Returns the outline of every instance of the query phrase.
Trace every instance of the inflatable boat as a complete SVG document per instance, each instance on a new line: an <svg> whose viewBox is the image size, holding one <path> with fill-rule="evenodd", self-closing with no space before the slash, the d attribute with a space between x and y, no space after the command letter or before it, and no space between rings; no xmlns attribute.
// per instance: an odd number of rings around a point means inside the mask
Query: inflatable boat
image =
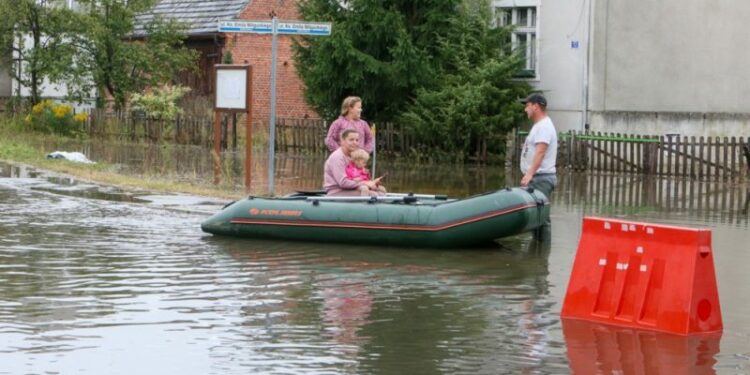
<svg viewBox="0 0 750 375"><path fill-rule="evenodd" d="M500 190L461 199L449 199L445 196L404 194L393 194L377 197L330 197L316 192L301 192L278 198L249 197L232 203L202 223L202 230L217 235L242 237L325 242L336 242L414 247L467 247L532 230L544 224L549 216L549 201L543 193L525 188L507 188Z"/></svg>

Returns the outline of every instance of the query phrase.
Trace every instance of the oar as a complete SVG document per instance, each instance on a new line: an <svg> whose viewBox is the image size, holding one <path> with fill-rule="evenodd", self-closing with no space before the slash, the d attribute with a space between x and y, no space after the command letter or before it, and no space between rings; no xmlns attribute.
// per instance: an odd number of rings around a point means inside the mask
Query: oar
<svg viewBox="0 0 750 375"><path fill-rule="evenodd" d="M409 196L422 199L448 200L448 196L446 195L436 195L420 194L416 194L408 193L410 194L398 193L387 193L386 196L401 197L409 197Z"/></svg>
<svg viewBox="0 0 750 375"><path fill-rule="evenodd" d="M412 203L417 201L419 197L407 196L323 196L321 197L307 197L306 200L309 201L345 201L352 202L350 201L359 202L380 201L389 202L396 202L401 201L405 203Z"/></svg>
<svg viewBox="0 0 750 375"><path fill-rule="evenodd" d="M371 132L373 139L373 152L372 150L373 156L372 170L371 172L373 177L377 175L375 173L376 169L377 145L376 128L376 124L375 126L374 122L371 131Z"/></svg>

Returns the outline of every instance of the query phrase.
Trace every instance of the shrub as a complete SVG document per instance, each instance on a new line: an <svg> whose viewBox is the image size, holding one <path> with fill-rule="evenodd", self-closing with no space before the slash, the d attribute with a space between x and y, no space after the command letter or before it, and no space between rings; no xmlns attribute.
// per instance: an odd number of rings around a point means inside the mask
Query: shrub
<svg viewBox="0 0 750 375"><path fill-rule="evenodd" d="M171 121L183 111L178 107L177 102L183 95L190 91L190 88L179 86L166 86L154 89L149 93L143 94L133 94L131 98L131 104L134 111L143 113L148 117L155 120Z"/></svg>
<svg viewBox="0 0 750 375"><path fill-rule="evenodd" d="M43 100L31 108L31 111L24 119L25 124L35 131L47 133L52 133L65 136L79 135L82 131L82 124L88 119L88 115L84 113L74 114L73 109L70 105L57 103L51 100Z"/></svg>

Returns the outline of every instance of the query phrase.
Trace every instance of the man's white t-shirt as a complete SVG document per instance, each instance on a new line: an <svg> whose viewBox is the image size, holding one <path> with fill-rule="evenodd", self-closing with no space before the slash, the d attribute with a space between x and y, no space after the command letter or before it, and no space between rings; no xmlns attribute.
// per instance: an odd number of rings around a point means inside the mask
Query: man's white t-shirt
<svg viewBox="0 0 750 375"><path fill-rule="evenodd" d="M553 124L550 118L548 116L534 124L526 139L521 155L520 166L522 173L526 174L533 161L535 156L537 143L543 143L548 144L548 147L536 174L545 173L556 173L556 160L558 143L557 140L557 134Z"/></svg>

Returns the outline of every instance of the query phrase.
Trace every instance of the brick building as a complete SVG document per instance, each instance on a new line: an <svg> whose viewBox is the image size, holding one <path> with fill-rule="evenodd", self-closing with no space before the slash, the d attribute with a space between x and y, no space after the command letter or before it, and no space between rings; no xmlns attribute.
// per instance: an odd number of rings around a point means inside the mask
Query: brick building
<svg viewBox="0 0 750 375"><path fill-rule="evenodd" d="M271 35L236 33L221 33L217 31L219 21L236 19L249 20L270 20L270 15L273 11L280 20L299 20L296 0L162 0L150 12L138 16L137 20L136 35L142 34L144 26L155 17L172 18L185 22L188 26L186 46L198 51L200 55L198 72L184 73L178 80L193 89L193 94L210 96L214 94L213 65L221 63L223 54L230 50L235 64L250 64L253 68L253 84L252 91L254 120L265 121L269 118L271 67ZM304 86L296 72L292 48L292 37L285 35L278 35L277 70L277 118L319 118L318 114L306 104L303 94Z"/></svg>

